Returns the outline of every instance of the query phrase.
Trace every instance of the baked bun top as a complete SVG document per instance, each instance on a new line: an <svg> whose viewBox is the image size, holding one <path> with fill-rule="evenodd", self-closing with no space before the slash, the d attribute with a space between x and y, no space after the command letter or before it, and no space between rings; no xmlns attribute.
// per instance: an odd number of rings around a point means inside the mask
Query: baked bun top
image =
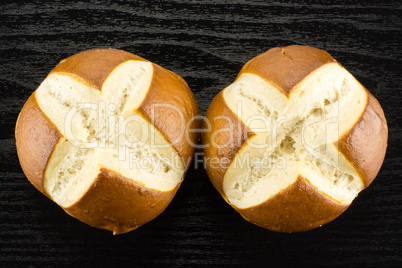
<svg viewBox="0 0 402 268"><path fill-rule="evenodd" d="M127 180L133 182L144 191L151 190L163 193L176 191L183 178L194 151L194 145L197 141L197 134L188 130L197 128L200 122L193 119L199 112L194 96L185 81L178 75L140 57L121 50L111 49L94 49L79 53L61 61L51 72L26 103L19 117L16 130L17 146L21 164L26 175L37 188L64 208L69 208L81 200L99 177L113 179L112 173L121 180Z"/></svg>
<svg viewBox="0 0 402 268"><path fill-rule="evenodd" d="M214 185L228 202L244 213L247 209L257 211L259 206L283 197L289 189L299 189L303 185L310 198L320 195L325 204L338 206L341 212L348 206L361 190L368 186L376 176L382 164L385 155L388 132L384 114L378 102L356 79L325 51L315 48L303 46L290 46L282 48L273 48L251 60L243 67L234 83L223 90L213 101L206 115L211 131L203 135L204 142L210 145L204 150L207 158L207 171ZM215 164L209 161L216 156L219 160L214 159ZM223 129L232 129L232 133Z"/></svg>

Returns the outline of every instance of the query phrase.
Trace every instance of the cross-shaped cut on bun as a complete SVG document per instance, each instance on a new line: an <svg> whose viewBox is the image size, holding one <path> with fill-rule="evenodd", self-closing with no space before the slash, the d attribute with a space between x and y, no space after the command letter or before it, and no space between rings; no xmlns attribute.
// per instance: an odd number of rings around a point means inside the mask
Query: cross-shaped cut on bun
<svg viewBox="0 0 402 268"><path fill-rule="evenodd" d="M255 224L274 231L285 232L304 231L318 227L336 218L348 207L356 196L374 180L381 166L386 152L388 131L383 111L377 100L345 69L325 51L307 46L291 46L282 48L274 48L251 60L243 67L234 83L227 87L214 98L206 114L204 125L203 141L208 174L212 183L228 203L232 206L247 220Z"/></svg>
<svg viewBox="0 0 402 268"><path fill-rule="evenodd" d="M140 226L158 216L167 206L173 198L183 179L194 152L194 145L197 141L197 133L189 130L198 128L200 122L197 118L199 111L194 96L185 81L176 74L133 54L121 50L109 49L95 49L82 52L61 61L26 102L19 116L16 127L17 150L21 165L27 177L35 187L58 204L69 214L90 225L112 231L116 234L127 232Z"/></svg>

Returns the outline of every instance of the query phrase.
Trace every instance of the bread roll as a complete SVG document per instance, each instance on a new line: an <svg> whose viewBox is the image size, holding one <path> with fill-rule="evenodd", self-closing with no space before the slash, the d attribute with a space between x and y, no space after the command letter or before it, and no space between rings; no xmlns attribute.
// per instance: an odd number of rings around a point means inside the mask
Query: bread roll
<svg viewBox="0 0 402 268"><path fill-rule="evenodd" d="M67 213L83 222L95 227L109 230L116 234L128 232L152 220L166 208L174 196L183 179L194 152L193 143L197 142L197 133L190 130L198 128L200 122L194 119L200 113L196 101L186 82L178 75L140 57L124 51L112 49L95 49L79 53L61 61L52 71L26 102L17 120L15 133L18 156L23 170L29 180L36 188L63 208Z"/></svg>
<svg viewBox="0 0 402 268"><path fill-rule="evenodd" d="M234 83L223 90L214 98L207 111L202 140L205 147L205 155L207 170L210 180L226 201L248 221L273 231L284 232L306 231L321 226L337 217L348 208L358 193L370 185L379 171L385 156L388 133L387 125L382 108L378 102L356 79L325 51L307 46L291 46L282 48L273 48L251 60L243 67Z"/></svg>

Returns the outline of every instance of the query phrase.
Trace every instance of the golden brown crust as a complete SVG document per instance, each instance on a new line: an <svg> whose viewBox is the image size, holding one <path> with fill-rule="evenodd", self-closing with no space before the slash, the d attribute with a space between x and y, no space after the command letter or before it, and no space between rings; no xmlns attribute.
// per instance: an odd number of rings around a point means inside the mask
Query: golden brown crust
<svg viewBox="0 0 402 268"><path fill-rule="evenodd" d="M199 129L201 122L200 118L194 118L199 115L198 106L194 96L185 81L178 75L155 64L153 64L154 71L152 81L150 87L144 100L138 110L155 126L175 149L182 159L184 166L188 167L191 164L189 163L194 153L194 146L198 143L199 135L197 129Z"/></svg>
<svg viewBox="0 0 402 268"><path fill-rule="evenodd" d="M262 227L273 231L282 232L294 232L311 230L331 221L343 213L347 209L349 205L340 204L321 192L306 179L299 175L298 179L291 185L276 194L261 204L245 209L236 208L239 213L248 221Z"/></svg>
<svg viewBox="0 0 402 268"><path fill-rule="evenodd" d="M49 159L54 147L62 136L59 130L51 121L40 109L36 100L35 94L32 94L23 107L18 117L15 129L15 133L17 152L21 166L26 176L33 185L41 192L45 194L43 186L43 176Z"/></svg>
<svg viewBox="0 0 402 268"><path fill-rule="evenodd" d="M328 53L323 50L306 46L293 45L291 46L273 48L249 61L243 67L238 76L239 77L244 73L250 73L259 76L275 86L280 90L288 97L294 87L304 78L313 71L323 65L330 62L337 62Z"/></svg>
<svg viewBox="0 0 402 268"><path fill-rule="evenodd" d="M349 205L340 203L321 192L305 178L299 176L295 183L271 197L262 203L247 209L241 209L234 207L245 219L255 224L274 231L283 232L292 232L309 230L320 226L338 217ZM380 103L368 92L368 103L361 117L355 124L336 144L340 153L344 154L346 158L356 170L362 178L366 187L373 181L379 171L385 156L388 132L386 121ZM239 73L238 78L244 73L251 73L259 76L275 86L289 98L292 91L304 78L319 67L331 62L338 63L327 52L315 48L300 46L292 46L283 48L274 48L248 62ZM205 151L206 157L216 156L220 158L229 157L231 161L238 152L241 145L248 137L219 150L211 145L212 133L228 126L228 124L219 124L210 120L224 114L227 108L221 91L211 104L207 112L207 118L211 123L211 133L204 133L203 138L204 145L209 145ZM222 186L226 168L213 168L207 163L207 172L212 182L224 198L227 200ZM224 141L228 135L222 135Z"/></svg>
<svg viewBox="0 0 402 268"><path fill-rule="evenodd" d="M64 73L73 76L88 85L96 89L101 90L103 83L111 72L120 64L128 60L146 61L145 59L125 51L114 49L93 49L78 53L60 62L50 73Z"/></svg>
<svg viewBox="0 0 402 268"><path fill-rule="evenodd" d="M226 171L232 161L244 142L254 134L230 109L225 102L223 95L223 91L221 91L212 101L206 113L203 127L204 131L202 137L202 143L207 146L204 149L204 154L207 167L207 172L210 179L216 189L225 197L223 189L223 179Z"/></svg>
<svg viewBox="0 0 402 268"><path fill-rule="evenodd" d="M165 192L149 189L113 171L103 168L100 173L88 190L80 199L70 207L64 208L67 213L85 223L97 228L109 230L116 234L121 234L133 230L157 217L166 208L173 198L179 186L169 192Z"/></svg>
<svg viewBox="0 0 402 268"><path fill-rule="evenodd" d="M351 130L348 131L337 143L338 149L357 171L363 180L365 187L368 187L377 175L381 167L385 157L388 135L388 128L384 113L378 101L372 94L367 91L368 95L368 102L365 110L361 117Z"/></svg>
<svg viewBox="0 0 402 268"><path fill-rule="evenodd" d="M149 189L111 170L103 169L86 193L76 203L65 209L67 213L90 225L100 228L111 230L116 234L128 232L153 219L163 211L171 201L180 185L179 183L173 190L165 192ZM27 177L38 190L45 194L43 186L43 176L51 154L62 135L54 124L42 112L33 94L28 100L21 112L16 127L17 150L22 167ZM172 141L178 126L177 117L172 117L171 112L160 108L156 108L153 115L150 109L153 104L170 104L183 113L184 117L180 122L184 127L194 116L199 114L198 106L192 93L184 80L177 75L153 63L154 73L150 88L141 106L141 111L160 131L168 141ZM117 66L128 60L146 60L127 52L113 49L95 49L76 54L61 62L51 73L64 73L100 91L104 81ZM187 143L185 132L182 138L174 147L186 163L191 159L194 151L193 144ZM200 118L190 123L189 129L199 129ZM189 139L193 142L197 143L198 133L192 132Z"/></svg>

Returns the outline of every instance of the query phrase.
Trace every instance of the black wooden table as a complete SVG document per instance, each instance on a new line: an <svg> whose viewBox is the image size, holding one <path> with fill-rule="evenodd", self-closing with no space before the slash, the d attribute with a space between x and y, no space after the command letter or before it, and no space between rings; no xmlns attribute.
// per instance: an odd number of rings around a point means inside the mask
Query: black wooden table
<svg viewBox="0 0 402 268"><path fill-rule="evenodd" d="M401 130L402 38L402 1L327 1L325 5L317 1L273 1L223 0L117 1L113 3L106 1L12 1L2 0L0 6L0 115L0 266L22 265L47 266L71 265L107 266L116 264L150 266L216 266L238 264L247 265L262 264L267 267L284 264L365 266L379 264L402 264L402 221ZM245 62L272 47L291 44L311 45L326 50L350 71L381 102L389 125L389 143L385 162L377 178L371 186L359 195L348 210L336 220L318 229L302 233L284 234L271 232L248 223L224 201L210 183L202 166L192 167L171 205L155 220L128 234L115 236L108 232L90 227L69 216L47 198L34 189L25 177L19 165L15 147L14 128L17 115L28 97L61 59L90 48L109 47L123 49L139 55L179 74L186 80L197 98L201 111L205 112L212 98L221 90L232 82Z"/></svg>

